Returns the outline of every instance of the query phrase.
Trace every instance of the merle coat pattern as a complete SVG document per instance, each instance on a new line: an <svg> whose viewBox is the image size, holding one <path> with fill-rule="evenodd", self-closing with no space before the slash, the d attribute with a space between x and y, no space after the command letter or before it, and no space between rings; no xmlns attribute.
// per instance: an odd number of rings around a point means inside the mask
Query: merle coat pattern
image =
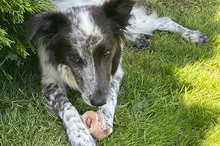
<svg viewBox="0 0 220 146"><path fill-rule="evenodd" d="M82 123L81 116L77 110L68 100L66 90L66 86L79 91L84 101L89 105L94 106L98 106L97 113L101 116L104 129L113 128L113 122L115 109L117 102L117 95L119 91L121 81L123 77L123 72L121 67L122 59L121 60L124 39L135 42L138 47L147 47L149 41L144 35L151 36L155 30L167 31L179 33L185 39L193 43L208 43L208 38L203 33L185 28L166 17L158 18L154 12L152 15L146 15L144 9L136 7L133 0L51 0L58 8L44 14L39 14L35 16L27 23L30 40L35 36L38 50L38 56L41 68L41 72L42 78L41 82L42 86L42 93L48 103L48 108L52 110L61 118L66 129L68 139L71 145L84 146L95 146L96 142L90 134L86 124Z"/></svg>

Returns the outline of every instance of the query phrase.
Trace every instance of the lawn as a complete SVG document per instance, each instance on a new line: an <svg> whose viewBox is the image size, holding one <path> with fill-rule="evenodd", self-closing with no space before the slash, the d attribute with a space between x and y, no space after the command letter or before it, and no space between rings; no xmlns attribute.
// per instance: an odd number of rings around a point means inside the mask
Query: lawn
<svg viewBox="0 0 220 146"><path fill-rule="evenodd" d="M210 42L206 45L196 45L188 42L176 34L165 32L156 32L151 41L151 45L144 49L135 48L133 44L127 44L124 53L124 58L123 67L125 71L125 75L121 86L121 90L118 100L114 124L114 131L109 138L99 143L100 146L203 146L220 146L220 43L220 0L144 0L139 3L147 8L147 13L153 10L157 12L159 16L169 16L173 20L193 30L199 30L208 35ZM65 133L61 120L57 117L48 113L44 105L45 101L41 98L40 79L40 73L35 53L24 62L24 65L17 69L13 63L9 63L7 69L9 73L13 75L13 80L9 81L1 75L0 80L0 145L4 146L13 145L37 145L41 146L64 145L69 145ZM80 93L73 91L67 91L71 101L77 108L81 114L89 110L95 109L86 105L80 97Z"/></svg>

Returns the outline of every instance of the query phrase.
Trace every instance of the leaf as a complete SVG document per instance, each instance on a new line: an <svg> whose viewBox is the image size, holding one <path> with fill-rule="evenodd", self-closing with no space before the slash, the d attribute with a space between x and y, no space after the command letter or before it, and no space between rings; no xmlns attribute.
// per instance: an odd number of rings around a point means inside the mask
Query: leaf
<svg viewBox="0 0 220 146"><path fill-rule="evenodd" d="M135 111L136 112L142 110L140 111L144 111L149 108L149 106L150 100L145 99L145 100L140 101L133 105L133 111Z"/></svg>
<svg viewBox="0 0 220 146"><path fill-rule="evenodd" d="M12 101L8 96L4 96L3 101L7 103L11 103Z"/></svg>
<svg viewBox="0 0 220 146"><path fill-rule="evenodd" d="M3 73L5 77L9 80L12 80L12 76L10 74L6 73L7 72L3 69L5 68L0 67L0 69Z"/></svg>
<svg viewBox="0 0 220 146"><path fill-rule="evenodd" d="M13 52L9 52L9 54L5 57L8 59L12 60L16 60L17 61L18 60L18 56L17 55L12 53Z"/></svg>

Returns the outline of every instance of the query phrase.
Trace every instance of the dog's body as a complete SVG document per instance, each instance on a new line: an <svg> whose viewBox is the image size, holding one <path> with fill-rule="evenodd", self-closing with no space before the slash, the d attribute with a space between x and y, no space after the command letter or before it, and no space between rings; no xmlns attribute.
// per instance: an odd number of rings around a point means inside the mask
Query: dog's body
<svg viewBox="0 0 220 146"><path fill-rule="evenodd" d="M169 18L165 17L159 18L154 14L149 16L145 14L144 10L139 8L133 7L135 1L129 0L63 0L50 0L59 8L46 14L39 14L34 17L28 22L29 36L30 40L36 35L38 51L38 55L42 72L42 92L48 103L48 107L56 113L62 120L67 132L67 135L71 145L90 146L97 145L85 124L82 122L81 117L75 108L68 100L66 92L66 85L80 92L84 101L89 105L98 106L97 113L102 117L103 129L113 128L113 123L115 108L117 101L117 95L120 87L120 83L123 77L123 72L121 68L121 60L123 46L122 40L125 38L136 43L138 47L146 47L150 43L143 35L152 35L153 31L158 30L176 32L189 41L193 43L207 43L208 39L206 36L198 31L192 31L174 22Z"/></svg>

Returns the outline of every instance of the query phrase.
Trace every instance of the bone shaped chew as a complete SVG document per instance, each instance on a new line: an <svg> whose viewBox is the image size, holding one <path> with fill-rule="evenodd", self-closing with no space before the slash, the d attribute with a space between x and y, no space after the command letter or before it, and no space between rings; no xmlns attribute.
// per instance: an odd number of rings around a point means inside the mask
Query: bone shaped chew
<svg viewBox="0 0 220 146"><path fill-rule="evenodd" d="M102 119L100 115L99 115L95 112L91 111L87 111L87 112L83 114L81 118L82 118L82 121L86 124L89 129L91 135L98 140L102 140L112 133L112 128L106 127L102 121Z"/></svg>

